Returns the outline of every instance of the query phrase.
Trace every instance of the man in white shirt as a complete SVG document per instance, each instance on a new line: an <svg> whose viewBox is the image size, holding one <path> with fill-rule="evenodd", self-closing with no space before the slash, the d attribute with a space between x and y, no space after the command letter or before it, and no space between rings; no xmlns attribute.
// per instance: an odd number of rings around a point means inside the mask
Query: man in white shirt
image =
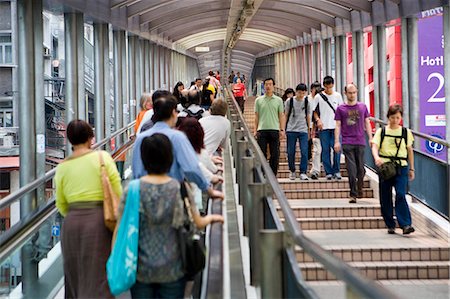
<svg viewBox="0 0 450 299"><path fill-rule="evenodd" d="M213 154L219 147L222 148L226 147L230 133L231 129L230 128L231 126L229 120L225 116L228 108L227 104L224 100L219 98L214 101L210 109L211 115L201 118L199 121L203 128L205 133L204 140L205 148L209 154Z"/></svg>
<svg viewBox="0 0 450 299"><path fill-rule="evenodd" d="M193 90L201 91L202 85L202 80L201 78L197 78L195 81L195 84L190 87L189 89L190 91Z"/></svg>
<svg viewBox="0 0 450 299"><path fill-rule="evenodd" d="M335 141L334 130L335 132L336 123L334 119L336 108L343 103L342 95L339 93L333 90L334 84L334 79L330 76L325 76L323 80L324 91L319 93L315 97L315 101L317 104L314 110L314 119L317 125L322 149L322 160L326 174L326 178L330 180L334 178L339 180L342 179L340 172L340 153L334 152L333 159L333 164L331 164L331 152L333 149Z"/></svg>

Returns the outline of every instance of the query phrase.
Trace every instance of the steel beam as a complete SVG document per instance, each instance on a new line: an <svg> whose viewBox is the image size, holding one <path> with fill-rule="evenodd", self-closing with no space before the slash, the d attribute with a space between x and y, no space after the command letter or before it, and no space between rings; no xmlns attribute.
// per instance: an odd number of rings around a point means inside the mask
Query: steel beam
<svg viewBox="0 0 450 299"><path fill-rule="evenodd" d="M110 135L110 126L107 125L110 124L110 117L107 117L109 119L108 123L106 120L107 106L110 106L109 75L109 37L108 24L104 24L94 23L94 55L95 89L94 103L95 101L95 128L96 140L100 140Z"/></svg>
<svg viewBox="0 0 450 299"><path fill-rule="evenodd" d="M135 51L136 45L136 40L139 37L133 36L128 36L128 73L129 85L130 115L130 121L135 119L137 114L136 113L137 100L136 89L136 49Z"/></svg>
<svg viewBox="0 0 450 299"><path fill-rule="evenodd" d="M402 104L404 112L403 115L403 125L406 127L410 127L410 112L409 83L408 50L408 18L403 18L401 22L401 49L402 69L401 74L402 72ZM383 118L387 116L382 115Z"/></svg>
<svg viewBox="0 0 450 299"><path fill-rule="evenodd" d="M365 92L365 88L364 67L364 45L363 32L358 32L356 33L357 39L357 45L356 49L357 61L357 75L358 95L358 100L364 102Z"/></svg>
<svg viewBox="0 0 450 299"><path fill-rule="evenodd" d="M420 115L419 108L420 110L419 99L419 80L418 75L419 71L418 60L418 34L417 17L408 18L408 29L407 33L408 45L408 65L409 69L408 74L409 87L410 111L410 128L416 131L420 131Z"/></svg>
<svg viewBox="0 0 450 299"><path fill-rule="evenodd" d="M84 78L84 18L82 13L64 13L65 43L65 58L66 90L65 97L66 119L66 125L74 119L86 119L86 106ZM71 148L70 143L66 143L66 152L70 154Z"/></svg>
<svg viewBox="0 0 450 299"><path fill-rule="evenodd" d="M389 102L387 88L387 61L386 57L387 53L386 48L386 28L383 24L383 26L377 26L378 53L379 75L378 73L379 85L379 89L374 91L379 93L379 116L376 117L386 115L389 107Z"/></svg>
<svg viewBox="0 0 450 299"><path fill-rule="evenodd" d="M124 124L125 112L127 116L128 114L127 108L125 110L124 104L127 98L126 94L127 86L126 88L127 81L126 70L124 73L123 68L124 63L126 66L126 59L123 61L126 54L125 47L126 32L122 30L118 30L113 32L113 45L114 67L114 100L115 98L114 108L115 130L122 128ZM116 142L118 148L122 145L124 140L120 135Z"/></svg>

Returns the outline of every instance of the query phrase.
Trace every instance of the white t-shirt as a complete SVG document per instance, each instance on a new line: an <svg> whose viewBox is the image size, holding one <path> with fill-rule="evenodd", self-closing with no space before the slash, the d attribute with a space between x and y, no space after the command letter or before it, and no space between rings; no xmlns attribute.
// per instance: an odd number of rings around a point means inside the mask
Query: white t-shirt
<svg viewBox="0 0 450 299"><path fill-rule="evenodd" d="M144 115L139 126L137 131L136 134L137 135L141 133L141 129L144 124L149 120L151 119L154 114L154 113L153 109L149 109Z"/></svg>
<svg viewBox="0 0 450 299"><path fill-rule="evenodd" d="M314 99L314 101L316 104L314 107L314 111L319 104L320 114L320 118L323 124L323 130L330 129L335 129L336 125L335 119L335 114L329 105L325 101L320 94L317 94ZM329 95L323 92L323 94L328 98L328 102L336 109L340 105L344 103L341 94L337 92L333 92L333 94Z"/></svg>
<svg viewBox="0 0 450 299"><path fill-rule="evenodd" d="M228 138L230 134L231 129L230 128L231 126L229 120L223 116L217 115L211 115L206 117L201 118L199 121L203 128L205 133L204 141L206 150L209 154L213 154L219 146L223 147L223 148L227 146Z"/></svg>
<svg viewBox="0 0 450 299"><path fill-rule="evenodd" d="M199 105L192 104L186 109L195 114L201 110L205 111L202 114L202 118L205 117L210 116L210 115L209 111L206 110L199 106ZM184 108L180 113L179 111L178 117L187 117L188 115Z"/></svg>

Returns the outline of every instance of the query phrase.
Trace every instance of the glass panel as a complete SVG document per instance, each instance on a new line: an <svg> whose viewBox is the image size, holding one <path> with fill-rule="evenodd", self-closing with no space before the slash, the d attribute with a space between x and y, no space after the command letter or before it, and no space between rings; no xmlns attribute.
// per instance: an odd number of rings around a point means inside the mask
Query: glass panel
<svg viewBox="0 0 450 299"><path fill-rule="evenodd" d="M4 63L3 52L3 47L4 46L0 45L0 64L3 64Z"/></svg>
<svg viewBox="0 0 450 299"><path fill-rule="evenodd" d="M12 63L12 46L10 45L6 45L5 48L5 63Z"/></svg>
<svg viewBox="0 0 450 299"><path fill-rule="evenodd" d="M12 112L5 112L5 127L12 127L13 125Z"/></svg>
<svg viewBox="0 0 450 299"><path fill-rule="evenodd" d="M0 43L11 43L11 35L0 35Z"/></svg>

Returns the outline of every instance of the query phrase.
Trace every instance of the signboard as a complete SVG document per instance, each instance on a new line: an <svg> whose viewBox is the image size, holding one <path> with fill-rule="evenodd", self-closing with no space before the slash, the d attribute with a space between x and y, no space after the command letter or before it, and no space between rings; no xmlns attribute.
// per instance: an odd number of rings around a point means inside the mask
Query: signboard
<svg viewBox="0 0 450 299"><path fill-rule="evenodd" d="M443 25L443 8L437 8L428 11L424 11L419 17L418 23L419 57L419 86L420 108L420 131L427 134L443 139L445 139L446 122L445 111L444 76L444 48ZM446 151L444 146L430 141L421 140L420 148L424 152L446 162Z"/></svg>
<svg viewBox="0 0 450 299"><path fill-rule="evenodd" d="M60 235L60 226L58 225L53 225L52 228L52 236L59 237Z"/></svg>

